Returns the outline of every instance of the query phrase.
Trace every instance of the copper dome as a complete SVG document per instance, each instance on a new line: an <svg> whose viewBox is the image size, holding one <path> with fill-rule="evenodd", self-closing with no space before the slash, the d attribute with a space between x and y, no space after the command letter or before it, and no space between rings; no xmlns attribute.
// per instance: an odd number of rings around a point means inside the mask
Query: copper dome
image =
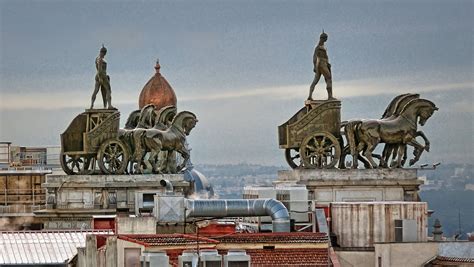
<svg viewBox="0 0 474 267"><path fill-rule="evenodd" d="M160 110L162 108L166 106L172 105L177 106L177 99L174 91L167 81L160 73L160 65L157 61L155 68L156 72L154 76L149 80L143 88L140 94L139 99L139 107L140 109L149 104L153 104L156 106L156 110Z"/></svg>

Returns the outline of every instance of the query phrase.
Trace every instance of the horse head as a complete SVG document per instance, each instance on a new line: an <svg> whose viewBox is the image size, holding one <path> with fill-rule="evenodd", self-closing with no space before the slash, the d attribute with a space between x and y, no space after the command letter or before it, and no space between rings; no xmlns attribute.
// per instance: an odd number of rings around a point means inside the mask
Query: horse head
<svg viewBox="0 0 474 267"><path fill-rule="evenodd" d="M171 105L170 106L166 106L162 108L158 111L158 116L157 123L160 123L168 127L170 126L177 112L177 108L175 106Z"/></svg>
<svg viewBox="0 0 474 267"><path fill-rule="evenodd" d="M428 100L425 100L425 104L421 106L420 106L418 114L419 114L419 122L422 127L433 114L435 110L436 111L440 109L432 102Z"/></svg>
<svg viewBox="0 0 474 267"><path fill-rule="evenodd" d="M405 116L414 118L416 124L416 122L419 117L419 122L421 126L423 126L429 118L433 115L434 111L438 110L438 109L434 103L428 100L424 99L413 99L406 104L400 113L400 114Z"/></svg>
<svg viewBox="0 0 474 267"><path fill-rule="evenodd" d="M182 111L177 114L174 118L172 122L172 126L176 127L178 129L186 135L189 135L191 130L193 129L198 121L198 120L195 114L191 112L187 111Z"/></svg>

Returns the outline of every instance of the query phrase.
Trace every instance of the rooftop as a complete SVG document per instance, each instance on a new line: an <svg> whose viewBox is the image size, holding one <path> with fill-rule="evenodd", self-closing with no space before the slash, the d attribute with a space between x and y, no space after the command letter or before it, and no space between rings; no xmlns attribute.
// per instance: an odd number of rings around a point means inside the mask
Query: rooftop
<svg viewBox="0 0 474 267"><path fill-rule="evenodd" d="M70 261L77 253L77 247L85 247L86 234L110 234L113 232L107 231L26 231L0 232L0 265L5 264L47 264L62 263Z"/></svg>
<svg viewBox="0 0 474 267"><path fill-rule="evenodd" d="M214 237L210 237L223 243L286 243L284 244L293 243L327 243L328 241L327 235L324 233L295 232L289 233L237 233L229 235Z"/></svg>
<svg viewBox="0 0 474 267"><path fill-rule="evenodd" d="M219 243L218 241L211 239L203 237L197 237L193 235L179 234L148 234L146 235L119 235L118 238L131 242L137 243L143 245L147 247L154 246L181 246L185 245L196 244L199 240L199 244L215 244Z"/></svg>
<svg viewBox="0 0 474 267"><path fill-rule="evenodd" d="M246 250L246 253L251 256L252 266L256 267L271 266L328 266L329 261L327 249L309 249L300 248L296 249L250 249Z"/></svg>

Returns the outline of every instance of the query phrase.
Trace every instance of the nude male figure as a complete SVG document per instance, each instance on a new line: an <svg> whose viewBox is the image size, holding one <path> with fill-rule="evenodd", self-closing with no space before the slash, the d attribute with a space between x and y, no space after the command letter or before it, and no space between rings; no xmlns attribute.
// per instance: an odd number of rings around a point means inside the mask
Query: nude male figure
<svg viewBox="0 0 474 267"><path fill-rule="evenodd" d="M96 59L95 62L97 73L95 77L95 86L94 91L92 96L90 109L93 109L94 103L96 99L96 96L100 88L102 96L104 108L111 109L115 109L111 104L111 96L110 77L108 76L106 71L107 67L107 62L105 61L105 57L107 50L103 45L100 50L99 55Z"/></svg>
<svg viewBox="0 0 474 267"><path fill-rule="evenodd" d="M328 59L327 51L324 45L328 38L328 36L324 31L320 36L319 42L314 51L313 60L315 76L313 81L310 87L310 90L308 100L313 100L312 95L316 85L319 81L322 74L326 82L326 89L328 93L328 100L336 99L332 95L332 83L331 66Z"/></svg>

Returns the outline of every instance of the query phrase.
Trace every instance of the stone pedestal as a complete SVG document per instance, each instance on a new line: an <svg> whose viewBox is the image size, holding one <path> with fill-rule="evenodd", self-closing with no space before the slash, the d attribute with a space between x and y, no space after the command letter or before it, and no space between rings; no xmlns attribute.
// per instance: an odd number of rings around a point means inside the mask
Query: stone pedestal
<svg viewBox="0 0 474 267"><path fill-rule="evenodd" d="M187 196L190 190L190 184L184 180L183 174L164 174L162 175L47 175L46 180L42 187L46 189L47 193L47 204L46 209L35 211L35 216L43 220L46 229L75 229L79 228L86 229L93 228L93 217L101 215L115 215L118 213L126 216L143 212L151 213L154 204L153 196L156 194L164 194L165 188L159 183L163 179L167 179L172 183L175 193Z"/></svg>
<svg viewBox="0 0 474 267"><path fill-rule="evenodd" d="M305 185L309 192L309 200L315 200L321 204L326 204L332 202L367 201L419 201L418 193L419 187L424 182L417 177L417 169L323 169L295 169L297 170L281 171L278 172L278 180L274 183L279 184L289 183Z"/></svg>

